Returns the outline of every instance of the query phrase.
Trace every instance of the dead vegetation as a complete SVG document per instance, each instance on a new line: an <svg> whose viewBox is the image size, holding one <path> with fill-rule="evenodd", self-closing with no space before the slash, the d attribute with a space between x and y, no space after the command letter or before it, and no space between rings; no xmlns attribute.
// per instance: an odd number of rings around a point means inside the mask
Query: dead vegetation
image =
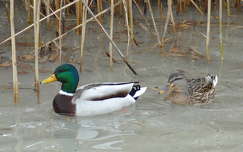
<svg viewBox="0 0 243 152"><path fill-rule="evenodd" d="M30 71L35 71L35 89L39 91L39 72L46 71L39 68L39 63L50 62L60 62L58 63L73 61L73 59L69 59L64 55L65 47L64 43L66 35L73 32L80 36L80 55L79 59L80 71L82 71L84 66L85 40L88 33L86 25L93 21L97 23L109 42L109 50L104 52L104 56L109 57L109 64L111 68L114 63L118 63L118 59L114 58L114 50L121 57L121 61L126 64L135 75L137 73L129 63L128 56L130 52L130 46L134 44L137 47L144 42L138 42L134 29L139 27L155 36L157 40L153 45L160 48L162 56L174 56L189 57L193 59L204 59L211 60L210 49L210 26L219 26L220 39L219 44L220 48L221 60L224 60L224 46L222 29L224 24L222 14L224 11L230 17L232 9L238 10L242 7L241 0L164 0L150 1L152 0L111 0L107 1L97 0L22 0L27 13L27 21L30 25L15 33L14 14L14 0L9 1L2 1L6 11L5 15L8 17L11 27L11 36L0 41L0 48L4 44L11 40L12 52L12 58L10 59L3 57L0 51L0 67L4 68L12 66L13 72L13 85L15 92L15 99L17 99L18 93L18 74L28 73ZM168 50L164 49L167 44L170 40L168 36L168 31L176 33L176 32L192 28L194 26L205 26L205 34L201 33L205 38L205 54L190 46L185 49L178 46L173 47ZM125 20L125 25L126 29L123 33L127 34L127 44L126 51L122 51L118 46L114 40L118 38L113 34L118 31L114 31L114 18L119 18ZM175 20L174 15L184 13L190 9L202 16L207 16L207 21L192 21L188 20L180 21ZM40 35L40 24L47 26L51 30L56 32L56 37L49 41L44 41ZM34 26L34 42L16 42L15 39L18 35L23 34ZM34 51L20 56L16 56L17 47L33 47ZM17 68L22 66L27 63L33 63L34 67L24 68L26 72L17 72ZM155 9L159 10L159 18L165 24L159 30ZM218 19L212 21L211 11L218 9ZM67 24L70 19L75 20L75 24ZM134 14L136 10L140 16L138 20ZM105 23L106 16L110 17L109 23ZM109 25L109 32L104 27L105 24ZM126 52L124 56L123 52Z"/></svg>

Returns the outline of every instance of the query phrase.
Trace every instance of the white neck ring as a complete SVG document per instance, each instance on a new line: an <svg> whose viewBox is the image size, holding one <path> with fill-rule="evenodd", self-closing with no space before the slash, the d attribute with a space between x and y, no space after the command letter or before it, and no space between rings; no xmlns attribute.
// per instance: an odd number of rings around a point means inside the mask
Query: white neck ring
<svg viewBox="0 0 243 152"><path fill-rule="evenodd" d="M62 90L60 90L59 93L60 94L68 96L73 96L74 94L73 93L69 93Z"/></svg>

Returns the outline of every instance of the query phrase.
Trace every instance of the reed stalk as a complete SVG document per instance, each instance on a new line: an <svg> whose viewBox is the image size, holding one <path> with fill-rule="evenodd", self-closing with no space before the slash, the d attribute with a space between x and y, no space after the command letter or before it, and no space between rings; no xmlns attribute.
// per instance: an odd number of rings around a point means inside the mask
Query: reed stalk
<svg viewBox="0 0 243 152"><path fill-rule="evenodd" d="M88 12L90 13L92 17L94 17L95 20L101 28L102 30L105 34L109 40L112 44L115 49L122 59L123 61L133 73L133 74L137 75L137 73L128 62L123 54L119 48L116 44L111 38L110 36L101 23L94 14L91 10L87 4L85 4L84 0L82 0L82 2L85 6L86 7Z"/></svg>
<svg viewBox="0 0 243 152"><path fill-rule="evenodd" d="M132 0L128 0L128 4L127 2L128 6L127 4L128 8L128 15L129 21L130 31L131 39L134 40L135 40L134 31L133 15L133 12L132 7L133 9L132 3L133 5Z"/></svg>
<svg viewBox="0 0 243 152"><path fill-rule="evenodd" d="M162 20L163 16L163 6L161 0L158 0L157 3L159 11L160 17Z"/></svg>
<svg viewBox="0 0 243 152"><path fill-rule="evenodd" d="M207 29L206 44L206 56L208 61L210 61L211 60L210 55L209 42L210 44L210 29L211 15L211 0L208 0L208 6L207 21Z"/></svg>
<svg viewBox="0 0 243 152"><path fill-rule="evenodd" d="M71 7L67 8L65 12L66 12L67 16L70 16L71 14L71 8L69 8ZM71 2L71 0L64 0L64 3L67 4Z"/></svg>
<svg viewBox="0 0 243 152"><path fill-rule="evenodd" d="M63 14L62 16L64 10L60 10L59 14L58 27L58 35L60 36L62 33L64 28L63 19ZM59 62L61 65L62 61L62 37L61 39L60 37L58 46L59 48ZM59 7L60 9L63 5L64 0L60 0L60 4L59 2L60 6Z"/></svg>
<svg viewBox="0 0 243 152"><path fill-rule="evenodd" d="M171 3L171 0L168 0L167 3L168 6L167 13L166 19L163 32L162 37L162 46L164 46L166 33L167 33L168 26L170 19L171 15L170 14L171 12L169 8L170 8L169 5L172 5L168 3Z"/></svg>
<svg viewBox="0 0 243 152"><path fill-rule="evenodd" d="M111 0L110 3L111 10L110 13L110 36L113 41L113 33L114 19L114 0ZM109 62L110 68L112 68L113 62L113 50L112 52L113 47L110 41L109 43Z"/></svg>
<svg viewBox="0 0 243 152"><path fill-rule="evenodd" d="M58 33L59 29L59 25L60 15L59 17L60 13L57 13L55 16L56 16L56 33ZM55 10L56 10L60 9L60 0L54 0L55 4ZM62 10L58 11L60 12Z"/></svg>
<svg viewBox="0 0 243 152"><path fill-rule="evenodd" d="M172 25L174 33L175 31L176 33L175 23L173 15L173 13L172 6L173 8L172 3L173 1L172 0L168 0L168 9L170 12L170 18Z"/></svg>
<svg viewBox="0 0 243 152"><path fill-rule="evenodd" d="M82 3L83 2L79 1L75 4L76 6L76 20L77 18L76 23L77 25L81 24L82 19L82 15L83 9L82 11L83 8ZM81 33L81 29L82 31L81 27L77 29L76 32L76 33L80 35Z"/></svg>
<svg viewBox="0 0 243 152"><path fill-rule="evenodd" d="M229 0L225 1L227 2L227 15L230 16L231 15L230 6L230 1Z"/></svg>
<svg viewBox="0 0 243 152"><path fill-rule="evenodd" d="M34 5L33 3L34 7L33 10L34 18L33 20L35 24L34 25L34 42L36 43L34 43L35 65L35 91L38 92L40 91L39 80L39 66L38 61L39 49L40 39L39 41L40 35L40 26L38 20L39 22L40 16L40 0L34 0Z"/></svg>
<svg viewBox="0 0 243 152"><path fill-rule="evenodd" d="M162 46L162 44L159 32L156 25L153 13L150 1L151 0L147 0L147 2L149 9L153 24L155 32L156 33L158 42L160 47Z"/></svg>
<svg viewBox="0 0 243 152"><path fill-rule="evenodd" d="M204 15L203 11L202 11L194 1L195 0L190 0L191 2L195 7L201 15Z"/></svg>
<svg viewBox="0 0 243 152"><path fill-rule="evenodd" d="M223 5L222 7L223 3L222 5L222 0L219 0L219 36L220 42L219 46L220 44L220 49L221 61L225 60L224 59L224 53L223 38L222 23L222 11Z"/></svg>
<svg viewBox="0 0 243 152"><path fill-rule="evenodd" d="M12 54L12 62L13 78L13 91L14 103L18 103L19 99L19 95L18 78L17 68L16 55L16 45L15 36L12 35L15 35L15 31L14 14L14 0L10 0L10 22L11 34L11 38Z"/></svg>
<svg viewBox="0 0 243 152"><path fill-rule="evenodd" d="M84 46L85 38L86 31L86 27L87 23L86 25L87 12L87 8L84 6L87 5L88 7L88 0L86 0L82 1L86 4L81 6L83 6L82 11L83 9L82 16L82 23L83 23L81 36L80 49L80 72L84 71L83 70L83 65L84 61L83 63Z"/></svg>
<svg viewBox="0 0 243 152"><path fill-rule="evenodd" d="M6 15L8 18L9 24L10 22L10 7L8 2L6 2L4 7L5 9Z"/></svg>
<svg viewBox="0 0 243 152"><path fill-rule="evenodd" d="M46 10L46 15L49 15L50 13L50 8L51 8L50 4L50 0L46 0L44 1ZM50 29L50 18L47 18L47 24Z"/></svg>
<svg viewBox="0 0 243 152"><path fill-rule="evenodd" d="M127 0L123 0L123 3L125 15L125 20L127 28L127 33L128 39L126 53L126 57L128 57L129 49L130 47L131 35L130 36L131 32L130 33L131 30L129 24L129 18L128 9L128 5L126 1Z"/></svg>
<svg viewBox="0 0 243 152"><path fill-rule="evenodd" d="M32 0L25 0L25 5L27 12L27 21L29 24L33 23L33 11L32 11L30 6L32 5Z"/></svg>
<svg viewBox="0 0 243 152"><path fill-rule="evenodd" d="M103 5L102 0L97 0L97 9L98 13L102 11L103 9ZM99 20L102 24L103 22L103 15L102 15L98 17Z"/></svg>
<svg viewBox="0 0 243 152"><path fill-rule="evenodd" d="M139 13L144 20L147 26L149 27L149 23L146 17L145 17L143 12L139 5L136 1L137 0L133 0L133 2L137 8L139 12Z"/></svg>

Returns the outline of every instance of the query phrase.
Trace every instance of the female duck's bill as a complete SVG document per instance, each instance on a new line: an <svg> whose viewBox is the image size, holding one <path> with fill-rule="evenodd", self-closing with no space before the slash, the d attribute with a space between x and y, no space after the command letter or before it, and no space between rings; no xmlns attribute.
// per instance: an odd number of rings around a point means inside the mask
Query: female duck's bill
<svg viewBox="0 0 243 152"><path fill-rule="evenodd" d="M73 65L69 64L64 64L56 68L55 72L49 77L41 82L43 84L50 83L56 81L63 83L61 89L55 97L53 101L53 107L56 113L67 115L72 115L85 116L103 114L108 113L119 110L132 104L135 103L139 96L140 96L146 91L146 87L140 87L139 82L133 82L111 83L102 83L90 84L84 85L78 88L77 87L79 79L78 73L76 69Z"/></svg>

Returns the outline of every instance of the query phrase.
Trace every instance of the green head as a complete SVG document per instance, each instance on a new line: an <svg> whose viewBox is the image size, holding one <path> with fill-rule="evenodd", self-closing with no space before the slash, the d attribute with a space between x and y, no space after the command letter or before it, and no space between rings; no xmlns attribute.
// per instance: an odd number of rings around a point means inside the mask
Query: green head
<svg viewBox="0 0 243 152"><path fill-rule="evenodd" d="M79 80L79 75L77 70L73 65L69 64L63 64L59 66L55 69L53 76L52 74L49 78L48 78L42 81L42 83L49 83L54 81L58 81L62 83L62 85L61 90L66 92L69 93L75 93Z"/></svg>

